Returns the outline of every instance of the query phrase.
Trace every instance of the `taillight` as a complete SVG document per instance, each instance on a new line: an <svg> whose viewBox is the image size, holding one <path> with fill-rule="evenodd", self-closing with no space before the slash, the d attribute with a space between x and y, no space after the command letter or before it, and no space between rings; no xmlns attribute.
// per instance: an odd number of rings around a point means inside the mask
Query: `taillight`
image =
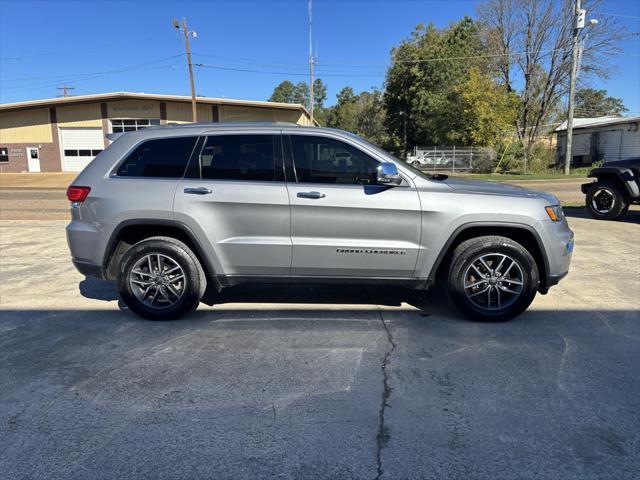
<svg viewBox="0 0 640 480"><path fill-rule="evenodd" d="M72 186L74 185L68 187L67 192L67 197L70 202L74 202L81 203L86 199L91 189L90 187L82 186Z"/></svg>

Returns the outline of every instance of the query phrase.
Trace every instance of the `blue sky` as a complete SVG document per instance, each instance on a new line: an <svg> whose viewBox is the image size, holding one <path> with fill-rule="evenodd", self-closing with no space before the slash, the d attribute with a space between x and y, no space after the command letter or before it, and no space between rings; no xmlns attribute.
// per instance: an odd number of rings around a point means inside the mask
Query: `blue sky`
<svg viewBox="0 0 640 480"><path fill-rule="evenodd" d="M66 82L75 88L74 94L126 91L175 94L189 94L183 46L171 24L171 18L185 16L198 35L193 41L194 62L210 66L196 68L197 93L206 96L251 99L267 99L276 84L285 79L294 81L307 80L308 35L306 0L272 1L56 1L0 0L0 101L4 103L29 99L53 97L60 93L56 88ZM433 21L437 26L445 26L467 14L474 15L477 2L472 0L427 1L347 1L315 0L313 5L314 39L317 44L318 74L329 86L329 104L334 102L335 95L343 86L351 86L357 91L382 86L391 48L409 35L417 23ZM622 43L624 53L613 58L613 78L595 85L623 98L631 113L640 114L640 36L636 35ZM612 14L632 32L640 31L640 0L605 0L600 12ZM272 71L278 74L236 71L229 69Z"/></svg>

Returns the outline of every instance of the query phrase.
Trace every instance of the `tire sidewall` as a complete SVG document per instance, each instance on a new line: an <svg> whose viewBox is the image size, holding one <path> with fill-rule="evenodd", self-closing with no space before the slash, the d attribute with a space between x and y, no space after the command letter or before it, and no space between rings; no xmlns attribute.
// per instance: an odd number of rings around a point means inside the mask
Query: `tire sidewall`
<svg viewBox="0 0 640 480"><path fill-rule="evenodd" d="M449 295L454 305L470 318L477 321L492 321L497 322L509 320L526 310L535 297L539 280L538 268L535 261L526 249L518 244L505 240L501 241L491 240L481 241L468 243L468 249L463 248L460 254L454 257L449 276ZM491 253L502 253L514 259L519 265L523 273L523 291L516 301L505 309L494 311L483 310L474 305L467 297L464 291L464 275L470 265L478 256Z"/></svg>
<svg viewBox="0 0 640 480"><path fill-rule="evenodd" d="M180 317L197 307L201 297L202 281L197 262L186 249L177 244L159 240L147 240L139 243L130 248L124 255L120 263L118 271L118 290L122 299L129 309L138 315L148 319L157 320L172 320ZM132 290L129 280L130 272L138 260L146 255L155 253L165 255L177 262L183 270L186 278L186 290L180 300L174 305L165 309L151 309L139 301Z"/></svg>

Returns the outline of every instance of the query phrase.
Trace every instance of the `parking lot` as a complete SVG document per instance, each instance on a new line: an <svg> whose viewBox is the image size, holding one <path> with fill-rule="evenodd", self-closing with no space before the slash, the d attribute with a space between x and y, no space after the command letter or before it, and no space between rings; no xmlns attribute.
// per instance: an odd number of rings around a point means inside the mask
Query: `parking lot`
<svg viewBox="0 0 640 480"><path fill-rule="evenodd" d="M0 224L0 470L3 478L215 478L488 478L638 478L640 460L640 209L630 211L624 222L599 222L586 218L583 209L566 210L577 238L571 274L546 296L538 296L530 310L511 322L478 324L463 319L438 290L421 299L405 291L380 288L251 286L227 290L216 307L202 307L186 320L150 323L120 309L113 284L82 278L71 265L65 243L64 220L3 220Z"/></svg>

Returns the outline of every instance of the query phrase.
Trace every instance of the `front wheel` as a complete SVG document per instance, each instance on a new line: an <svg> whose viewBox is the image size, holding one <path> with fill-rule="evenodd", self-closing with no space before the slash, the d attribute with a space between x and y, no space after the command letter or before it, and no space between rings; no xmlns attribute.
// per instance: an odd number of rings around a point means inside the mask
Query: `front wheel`
<svg viewBox="0 0 640 480"><path fill-rule="evenodd" d="M609 220L614 220L622 216L628 210L629 204L619 186L612 182L608 181L599 181L592 185L586 195L586 206L591 216L596 219Z"/></svg>
<svg viewBox="0 0 640 480"><path fill-rule="evenodd" d="M124 254L120 262L118 276L118 290L123 301L133 312L145 318L155 320L165 320L176 319L195 309L199 303L206 286L206 276L196 256L184 243L169 237L153 237L137 243Z"/></svg>
<svg viewBox="0 0 640 480"><path fill-rule="evenodd" d="M506 321L525 311L532 302L536 294L539 278L536 262L528 251L520 244L508 238L499 236L486 236L470 239L460 244L454 251L449 274L449 295L455 306L472 319L480 321Z"/></svg>

